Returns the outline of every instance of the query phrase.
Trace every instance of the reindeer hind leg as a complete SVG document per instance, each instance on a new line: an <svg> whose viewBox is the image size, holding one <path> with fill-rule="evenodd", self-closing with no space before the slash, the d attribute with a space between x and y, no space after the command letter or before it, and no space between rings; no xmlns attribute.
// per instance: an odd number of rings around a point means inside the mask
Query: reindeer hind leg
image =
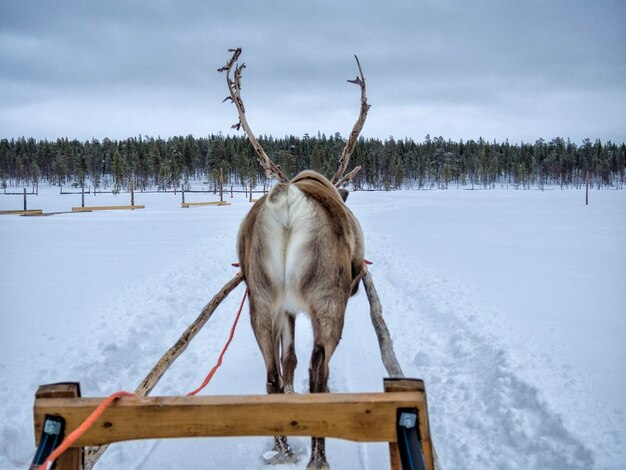
<svg viewBox="0 0 626 470"><path fill-rule="evenodd" d="M253 329L264 359L267 371L267 381L266 386L268 394L284 393L284 383L281 372L281 364L279 355L282 332L283 325L275 323L271 314L261 316L251 309ZM298 456L293 451L289 445L286 436L275 436L272 452L267 457L264 455L264 461L268 464L277 464L294 463L298 461Z"/></svg>
<svg viewBox="0 0 626 470"><path fill-rule="evenodd" d="M294 382L294 375L297 364L297 358L295 352L295 317L291 312L286 312L286 319L281 338L281 359L283 383L284 393L295 393L293 382Z"/></svg>
<svg viewBox="0 0 626 470"><path fill-rule="evenodd" d="M330 359L335 350L340 339L343 327L345 307L341 310L338 309L334 311L332 327L329 327L330 322L325 322L318 317L313 316L313 325L315 337L314 348L311 357L311 361L309 371L309 387L311 393L328 393L329 365ZM306 470L329 470L329 465L326 458L325 449L325 438L321 437L312 437L311 444L311 457Z"/></svg>

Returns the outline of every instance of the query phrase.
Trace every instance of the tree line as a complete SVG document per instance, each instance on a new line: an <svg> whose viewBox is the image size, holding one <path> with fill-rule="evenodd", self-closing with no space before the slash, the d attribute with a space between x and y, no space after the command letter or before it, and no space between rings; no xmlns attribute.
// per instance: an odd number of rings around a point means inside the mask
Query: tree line
<svg viewBox="0 0 626 470"><path fill-rule="evenodd" d="M349 170L357 165L363 167L351 182L354 189L417 189L462 186L493 188L504 185L525 188L559 185L563 187L580 187L588 180L595 187L623 188L626 172L626 145L587 139L578 144L559 138L519 144L488 142L483 139L455 142L427 135L424 140L360 138L351 157ZM110 188L115 191L126 189L132 177L135 188L164 190L186 188L194 178L216 185L221 171L227 183L255 186L264 182L264 176L252 147L245 136L225 136L218 134L205 137L179 136L166 139L140 136L119 140L108 139L83 141L61 138L54 141L24 138L0 140L0 183L2 187L37 184L42 180L54 184L83 186L87 183L94 188ZM275 138L263 135L259 141L268 154L289 177L305 169L313 169L331 177L336 171L345 140L339 133L328 137L319 133L313 136Z"/></svg>

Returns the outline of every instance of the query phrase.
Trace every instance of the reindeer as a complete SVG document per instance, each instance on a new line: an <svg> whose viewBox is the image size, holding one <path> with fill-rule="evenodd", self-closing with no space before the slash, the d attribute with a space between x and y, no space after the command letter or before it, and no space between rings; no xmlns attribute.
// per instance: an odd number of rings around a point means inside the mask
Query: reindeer
<svg viewBox="0 0 626 470"><path fill-rule="evenodd" d="M267 155L252 133L245 117L245 109L240 95L242 71L246 64L236 64L242 49L235 49L231 58L220 71L225 71L230 94L225 100L231 100L238 110L239 121L233 128L243 127L256 152L267 177L277 177L280 182L255 203L241 224L238 235L237 248L242 273L249 293L250 316L253 330L267 368L267 393L294 393L293 379L297 361L294 346L295 313L304 312L310 317L314 334L314 344L309 367L309 389L311 393L328 393L329 362L341 337L348 298L356 292L363 269L364 247L363 235L358 221L345 204L348 192L340 188L354 176L359 167L344 177L344 173L369 109L365 92L365 80L357 57L360 77L349 81L361 86L361 105L360 114L341 156L339 168L331 180L316 172L308 170L289 180ZM312 437L312 453L307 469L328 469L324 438ZM274 456L268 463L297 462L297 457L290 447L285 436L275 436Z"/></svg>

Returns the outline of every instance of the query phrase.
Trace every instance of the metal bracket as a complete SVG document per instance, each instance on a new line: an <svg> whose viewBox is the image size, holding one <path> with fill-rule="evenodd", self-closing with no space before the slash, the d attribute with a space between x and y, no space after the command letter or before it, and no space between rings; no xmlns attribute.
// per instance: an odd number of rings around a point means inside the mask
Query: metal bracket
<svg viewBox="0 0 626 470"><path fill-rule="evenodd" d="M50 415L46 414L44 420L41 438L40 438L38 447L30 467L30 470L37 470L41 464L42 465L47 458L61 443L63 441L65 428L65 420L60 416ZM51 466L54 468L55 464Z"/></svg>
<svg viewBox="0 0 626 470"><path fill-rule="evenodd" d="M398 446L403 470L426 470L426 466L421 444L421 439L419 433L419 421L418 410L415 408L401 408L397 410L397 430Z"/></svg>

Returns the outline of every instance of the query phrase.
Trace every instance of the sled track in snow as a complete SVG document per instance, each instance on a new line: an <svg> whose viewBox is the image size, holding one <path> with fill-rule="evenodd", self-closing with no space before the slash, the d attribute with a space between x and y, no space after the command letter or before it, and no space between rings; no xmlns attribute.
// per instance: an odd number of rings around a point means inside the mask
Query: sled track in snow
<svg viewBox="0 0 626 470"><path fill-rule="evenodd" d="M373 241L370 233L369 247L382 247L385 251L369 255L380 260L374 268L378 291L385 309L385 316L393 333L396 350L407 374L424 378L428 389L433 440L443 469L468 468L517 469L535 468L558 469L592 468L594 464L592 453L565 428L559 416L552 412L542 400L538 390L518 377L510 364L506 351L490 333L481 331L479 319L481 306L467 290L448 281L439 274L430 272L419 266L406 267L394 265L394 260L402 260L401 254L390 252L384 239Z"/></svg>
<svg viewBox="0 0 626 470"><path fill-rule="evenodd" d="M511 366L505 348L479 325L483 306L467 290L446 280L442 275L417 266L402 267L402 254L389 249L387 239L368 233L367 256L376 262L371 268L400 361L407 375L425 378L428 390L432 433L442 469L469 468L500 469L545 468L593 468L592 452L567 431L562 422L541 400L540 391L519 378ZM121 388L132 390L154 362L177 338L222 283L232 276L232 237L222 235L207 242L199 241L179 263L115 296L108 306L100 306L102 317L85 338L77 339L74 350L59 360L54 370L41 370L40 383L72 379L80 381L86 394L105 395ZM251 438L146 442L141 441L112 446L98 465L101 470L116 468L155 468L173 452L186 457L185 465L200 466L209 454L216 466L226 468L235 461L247 468L266 468L259 459L270 443L270 439ZM362 391L379 385L384 375L367 312L367 302L362 292L350 301L344 337L331 363L331 389L338 391ZM224 304L164 378L152 394L159 395L181 394L196 385L221 347L240 299L239 288ZM236 339L211 393L264 393L264 374L258 349L246 318L239 327ZM367 444L348 444L330 440L328 456L334 469L353 468L356 460L361 468L377 468L388 459L386 447ZM1 429L6 468L15 468L13 447L30 432L23 422ZM306 374L311 339L306 327L299 338L299 363L295 384L300 393L307 389ZM295 439L291 441L302 460L289 470L304 468L308 459L308 439ZM82 357L79 351L92 351Z"/></svg>

